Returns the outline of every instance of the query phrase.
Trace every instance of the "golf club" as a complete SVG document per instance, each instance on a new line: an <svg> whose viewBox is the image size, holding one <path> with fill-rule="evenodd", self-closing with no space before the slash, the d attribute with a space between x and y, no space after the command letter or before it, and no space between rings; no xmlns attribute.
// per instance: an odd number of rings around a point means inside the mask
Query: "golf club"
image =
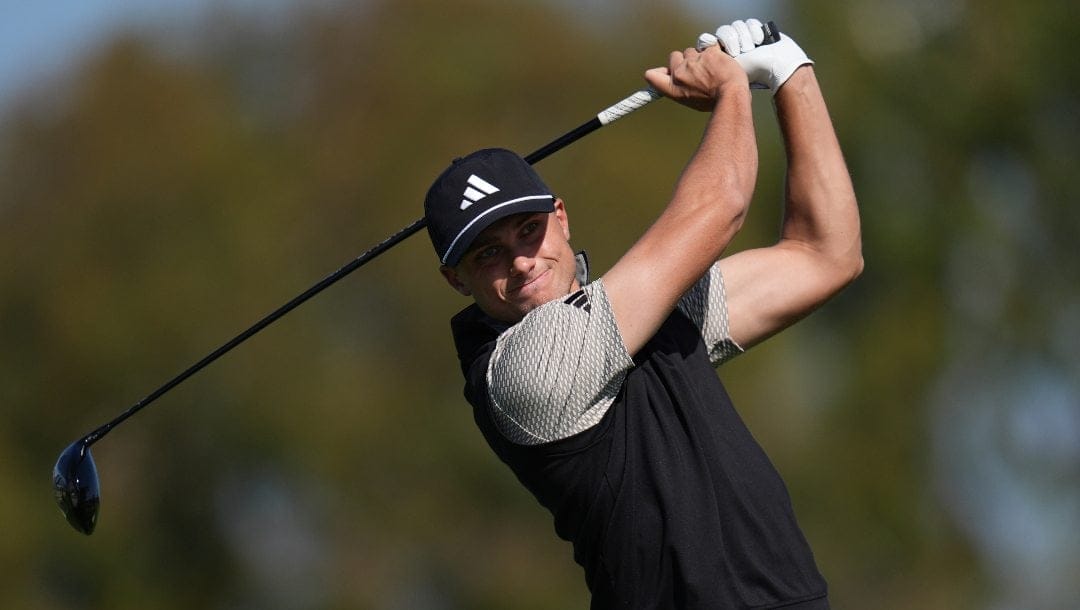
<svg viewBox="0 0 1080 610"><path fill-rule="evenodd" d="M426 226L426 218L420 218L387 238L269 314L161 386L117 416L71 444L63 450L52 470L52 481L56 502L69 523L80 532L89 535L95 530L100 504L99 479L90 447L127 419L199 371L298 306ZM607 108L588 121L523 158L530 164L534 164L592 132L642 108L663 96L650 89L644 89L635 92L617 103ZM779 41L779 31L772 21L763 26L766 44Z"/></svg>

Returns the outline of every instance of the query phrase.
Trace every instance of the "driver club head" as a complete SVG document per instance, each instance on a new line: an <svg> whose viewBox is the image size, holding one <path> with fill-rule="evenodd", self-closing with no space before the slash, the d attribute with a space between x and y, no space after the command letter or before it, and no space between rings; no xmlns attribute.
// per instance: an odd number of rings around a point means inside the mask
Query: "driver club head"
<svg viewBox="0 0 1080 610"><path fill-rule="evenodd" d="M96 524L100 502L100 491L97 470L85 438L70 444L60 455L53 469L52 475L55 498L58 505L69 523L77 530L88 536L92 533Z"/></svg>

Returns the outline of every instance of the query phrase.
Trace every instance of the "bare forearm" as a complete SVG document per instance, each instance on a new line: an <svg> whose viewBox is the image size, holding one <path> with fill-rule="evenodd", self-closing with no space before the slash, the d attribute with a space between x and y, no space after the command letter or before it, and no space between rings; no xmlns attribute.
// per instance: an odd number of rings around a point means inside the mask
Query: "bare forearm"
<svg viewBox="0 0 1080 610"><path fill-rule="evenodd" d="M758 155L754 131L749 89L736 87L722 96L711 116L700 145L678 181L670 208L687 207L697 213L716 211L728 219L741 221L749 204L755 185L758 167ZM729 240L739 226L722 220L718 237Z"/></svg>
<svg viewBox="0 0 1080 610"><path fill-rule="evenodd" d="M856 275L862 266L859 215L852 183L820 89L811 66L805 66L797 71L777 93L775 98L778 117L786 148L788 164L785 212L781 238L791 244L809 248L842 266L850 267Z"/></svg>
<svg viewBox="0 0 1080 610"><path fill-rule="evenodd" d="M672 199L649 229L604 276L604 285L626 348L632 355L652 336L680 298L712 265L742 224L752 191L757 169L757 153L753 130L749 88L744 73L728 58L713 50L711 54L719 68L727 67L728 76L714 79L702 78L703 82L717 81L709 105L713 110L700 145L679 180ZM668 86L660 91L668 94L677 90ZM701 95L693 99L700 101L707 96ZM663 79L653 79L663 87Z"/></svg>
<svg viewBox="0 0 1080 610"><path fill-rule="evenodd" d="M723 93L716 103L699 146L685 168L677 183L671 200L658 219L628 254L653 260L668 261L663 267L678 268L683 272L676 274L665 271L665 275L654 280L670 285L676 296L686 291L718 258L741 227L753 192L758 164L757 149L753 127L749 88L744 84L736 84ZM672 243L691 245L691 247L671 248Z"/></svg>

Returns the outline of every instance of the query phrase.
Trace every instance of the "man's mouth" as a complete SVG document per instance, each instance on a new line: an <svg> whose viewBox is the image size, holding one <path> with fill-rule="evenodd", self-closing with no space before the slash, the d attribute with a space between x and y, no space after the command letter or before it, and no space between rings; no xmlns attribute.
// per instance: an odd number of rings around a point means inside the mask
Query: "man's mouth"
<svg viewBox="0 0 1080 610"><path fill-rule="evenodd" d="M538 282L544 278L550 273L550 269L544 271L538 275L525 281L520 284L515 286L508 290L508 294L512 296L526 296L535 291L534 289L539 287Z"/></svg>

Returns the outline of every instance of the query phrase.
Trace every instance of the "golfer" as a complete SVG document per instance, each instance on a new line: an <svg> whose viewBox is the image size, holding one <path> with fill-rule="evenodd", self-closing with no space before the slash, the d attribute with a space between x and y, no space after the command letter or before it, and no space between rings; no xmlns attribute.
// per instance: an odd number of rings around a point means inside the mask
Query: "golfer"
<svg viewBox="0 0 1080 610"><path fill-rule="evenodd" d="M523 159L506 150L485 149L455 161L432 185L424 202L430 235L448 284L475 301L452 319L452 329L476 422L490 446L553 516L556 534L572 543L592 596L592 608L780 608L798 610L828 608L826 584L795 518L784 482L735 411L713 368L805 316L853 280L862 270L859 218L852 186L809 58L789 37L765 46L755 21L722 26L717 37L703 35L697 48L670 53L668 67L649 69L644 77L660 94L710 115L702 139L657 220L606 274L590 282L586 259L571 248L567 207ZM751 108L751 82L771 88L788 159L784 219L779 243L720 258L743 222L754 190L758 162Z"/></svg>

